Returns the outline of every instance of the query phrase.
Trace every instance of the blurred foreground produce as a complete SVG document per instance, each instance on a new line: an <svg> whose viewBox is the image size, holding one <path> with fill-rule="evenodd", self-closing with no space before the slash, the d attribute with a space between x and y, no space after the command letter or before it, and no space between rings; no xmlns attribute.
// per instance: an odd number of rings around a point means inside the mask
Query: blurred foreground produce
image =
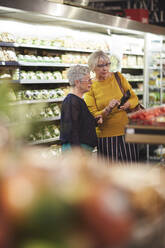
<svg viewBox="0 0 165 248"><path fill-rule="evenodd" d="M81 151L77 150L69 152L62 156L46 158L42 156L45 148L26 148L21 149L17 156L9 152L6 153L7 158L0 174L0 247L7 248L99 248L165 248L164 238L165 226L165 173L164 168L155 167L149 167L145 165L140 165L124 166L120 167L114 164L110 166L90 155Z"/></svg>

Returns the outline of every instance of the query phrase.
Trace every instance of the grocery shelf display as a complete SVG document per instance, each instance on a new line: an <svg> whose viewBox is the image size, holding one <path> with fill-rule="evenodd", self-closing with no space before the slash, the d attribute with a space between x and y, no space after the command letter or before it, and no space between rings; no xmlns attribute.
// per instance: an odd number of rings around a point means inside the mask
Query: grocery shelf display
<svg viewBox="0 0 165 248"><path fill-rule="evenodd" d="M0 4L0 167L0 247L5 248L119 248L165 248L164 234L165 228L165 178L164 163L159 163L165 155L165 138L165 109L163 95L164 74L163 69L164 54L159 52L153 60L161 61L162 65L158 63L154 64L150 58L150 54L155 54L147 45L152 42L151 31L164 47L165 29L157 27L99 13L82 8L58 4L51 0L22 1L18 0L2 0ZM129 114L130 123L126 128L126 138L130 141L145 145L150 143L149 150L154 149L153 157L146 155L156 161L156 165L145 163L128 164L112 163L78 149L62 154L59 136L61 109L62 101L69 91L69 84L66 76L67 68L74 64L86 65L89 53L102 48L111 58L112 64L111 71L121 71L131 84L146 109L141 112ZM159 97L152 94L159 92ZM156 83L150 82L154 79Z"/></svg>
<svg viewBox="0 0 165 248"><path fill-rule="evenodd" d="M13 87L14 100L10 105L31 105L44 104L59 103L59 108L63 99L69 90L66 75L67 68L75 64L87 64L88 56L94 51L101 49L108 53L112 60L111 71L121 71L130 83L137 95L140 101L145 107L149 107L154 98L154 104L160 105L163 101L163 61L164 55L161 55L161 63L153 63L159 60L160 50L163 51L163 42L164 28L146 24L114 16L104 14L82 8L55 3L51 1L36 0L34 4L31 0L28 5L17 0L13 2L10 0L2 1L0 8L4 11L0 17L1 26L0 31L0 81L10 80ZM47 125L55 119L59 126L60 116L56 119L52 116L43 117L43 122ZM159 48L159 54L152 50L153 46L152 41L154 36L156 47L158 47L157 40L160 41ZM155 85L152 79L158 75ZM54 96L59 91L59 95ZM43 145L47 142L43 140ZM42 143L40 139L38 143ZM50 91L51 96L48 96Z"/></svg>

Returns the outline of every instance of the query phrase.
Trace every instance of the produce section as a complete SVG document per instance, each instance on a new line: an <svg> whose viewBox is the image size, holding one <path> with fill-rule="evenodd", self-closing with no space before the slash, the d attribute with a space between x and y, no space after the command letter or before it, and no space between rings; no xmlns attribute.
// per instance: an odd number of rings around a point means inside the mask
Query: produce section
<svg viewBox="0 0 165 248"><path fill-rule="evenodd" d="M140 101L145 107L149 107L148 103L161 104L163 101L163 90L161 86L163 83L163 75L161 76L160 71L163 66L164 55L160 55L160 48L163 52L163 39L161 34L155 34L154 38L140 27L134 28L134 30L122 30L99 23L97 19L95 19L96 26L90 23L82 23L77 26L76 21L71 23L67 22L61 23L61 20L54 21L50 19L53 25L49 25L44 16L36 16L36 19L29 23L21 14L19 20L11 17L7 20L3 18L0 19L1 24L0 34L1 60L0 79L5 81L10 79L14 87L12 96L15 100L10 103L14 106L25 105L29 105L29 110L35 108L39 104L48 104L49 111L45 108L35 115L34 111L26 116L32 116L36 121L48 125L55 121L55 125L59 126L60 116L53 116L51 110L51 103L59 104L59 108L62 101L65 96L69 91L68 82L66 75L67 68L74 64L86 64L89 56L93 51L101 49L108 53L111 58L111 71L120 70L130 83L138 96ZM13 29L14 25L17 25L17 30ZM154 43L154 51L151 50ZM87 19L91 19L90 14ZM85 13L86 10L80 10ZM31 120L29 117L25 120ZM2 27L5 26L5 31ZM159 40L160 42L155 41L153 40Z"/></svg>
<svg viewBox="0 0 165 248"><path fill-rule="evenodd" d="M15 56L15 65L12 70L6 67L1 70L1 77L2 81L10 79L13 83L22 85L23 89L20 88L15 90L15 88L11 94L12 101L11 103L16 109L19 104L31 104L28 108L28 113L22 118L24 122L35 121L39 121L41 128L36 129L25 139L31 144L40 144L49 145L54 142L58 142L59 138L59 128L60 114L58 117L54 116L51 107L45 108L46 112L41 110L38 114L38 109L34 108L34 104L43 104L49 103L49 107L52 102L62 102L68 91L68 82L66 76L67 68L75 64L87 64L89 54L97 49L102 49L111 55L111 69L114 71L118 70L121 63L117 57L110 52L110 38L104 35L102 39L95 40L96 34L91 34L91 41L86 41L86 37L82 42L77 36L75 40L72 36L72 43L70 36L61 36L54 39L43 39L39 36L36 38L32 36L27 38L21 34L21 36L17 34L12 35L6 32L1 35L1 41L2 47L6 49L10 46L13 51ZM2 63L7 63L6 58L1 56ZM12 122L16 123L16 121L13 114ZM55 122L55 126L52 126L51 122ZM76 30L74 31L76 34L80 32ZM97 38L101 35L97 33Z"/></svg>
<svg viewBox="0 0 165 248"><path fill-rule="evenodd" d="M107 46L103 39L100 43L96 41L94 43L86 42L78 44L78 41L72 41L71 43L70 37L64 37L60 39L50 40L44 40L39 38L33 38L17 37L6 32L1 34L2 53L0 53L0 59L5 66L8 61L14 61L16 66L12 70L8 68L2 69L0 77L2 81L7 80L11 80L11 82L24 86L22 90L19 86L19 89L13 88L10 93L11 104L13 107L13 111L19 111L18 105L30 104L28 108L28 112L22 116L23 123L26 122L38 122L39 126L27 137L25 137L26 141L31 145L44 144L44 145L58 142L59 138L60 104L69 91L68 85L68 81L66 77L66 71L69 66L76 64L87 64L88 55L92 52L91 47L95 46L96 49L102 49L108 52ZM48 104L39 111L38 107L34 107L34 104ZM16 119L14 113L12 116L11 122L16 125Z"/></svg>
<svg viewBox="0 0 165 248"><path fill-rule="evenodd" d="M156 162L160 161L164 163L164 149L163 145L165 145L165 105L160 105L162 106L152 107L145 110L139 111L135 113L129 114L129 125L127 125L125 130L126 140L128 142L147 144L148 152L148 156L147 160L150 161Z"/></svg>
<svg viewBox="0 0 165 248"><path fill-rule="evenodd" d="M130 123L127 127L126 137L132 141L141 143L150 142L155 148L154 155L160 158L165 154L165 150L159 143L163 144L165 132L164 127L165 106L148 106L149 87L157 87L157 85L149 85L148 63L147 58L148 53L145 41L147 32L159 32L146 24L145 34L141 26L136 25L130 21L117 19L113 20L105 16L81 9L70 8L50 1L38 0L25 2L18 0L8 0L3 3L12 3L12 8L1 9L0 13L5 16L0 22L0 33L4 37L1 48L13 48L17 59L16 61L1 61L0 66L0 95L0 194L0 247L5 248L117 248L165 248L164 234L165 206L165 178L164 163L152 166L146 163L130 164L113 164L102 160L95 156L76 149L72 152L61 154L61 147L59 143L59 127L61 103L69 90L66 71L69 66L78 62L82 64L82 56L87 56L102 44L106 52L112 56L112 70L120 70L127 78L145 105L146 110L129 115ZM159 80L160 91L154 90L149 93L160 92L159 96L151 96L157 104L162 103L161 86L163 78ZM138 41L143 40L142 45L122 41L123 36L135 37ZM60 28L68 25L74 29L68 28L70 37L65 44L66 30L59 32ZM120 51L121 57L125 59L125 66L114 48L114 43ZM4 29L10 34L14 30L15 34L11 40L4 33ZM119 37L115 42L110 42L114 32ZM22 6L17 13L15 3ZM17 16L17 21L13 20L13 16ZM10 91L4 87L10 86ZM159 69L154 67L153 72ZM83 40L87 41L85 46ZM39 16L34 10L39 12ZM113 23L114 27L109 26Z"/></svg>

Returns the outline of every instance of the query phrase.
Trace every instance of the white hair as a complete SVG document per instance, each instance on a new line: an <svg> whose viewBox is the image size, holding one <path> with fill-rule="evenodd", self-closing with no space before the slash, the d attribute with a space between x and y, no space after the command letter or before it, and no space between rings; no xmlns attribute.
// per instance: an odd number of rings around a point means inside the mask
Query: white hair
<svg viewBox="0 0 165 248"><path fill-rule="evenodd" d="M71 86L75 86L75 80L82 80L84 76L90 73L89 67L88 66L80 65L77 65L70 67L67 72L67 76L70 84Z"/></svg>
<svg viewBox="0 0 165 248"><path fill-rule="evenodd" d="M94 71L94 70L97 65L100 58L101 58L107 62L110 62L110 59L108 55L104 52L100 50L99 51L93 52L90 56L88 60L88 65L90 70L93 71Z"/></svg>

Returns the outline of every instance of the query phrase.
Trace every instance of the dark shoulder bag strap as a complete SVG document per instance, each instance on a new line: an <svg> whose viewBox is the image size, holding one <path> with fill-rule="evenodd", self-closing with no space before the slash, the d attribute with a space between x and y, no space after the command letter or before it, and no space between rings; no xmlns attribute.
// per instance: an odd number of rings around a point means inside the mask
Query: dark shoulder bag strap
<svg viewBox="0 0 165 248"><path fill-rule="evenodd" d="M118 74L118 72L115 72L114 74L117 82L122 93L124 96L125 93L121 83L121 80Z"/></svg>

